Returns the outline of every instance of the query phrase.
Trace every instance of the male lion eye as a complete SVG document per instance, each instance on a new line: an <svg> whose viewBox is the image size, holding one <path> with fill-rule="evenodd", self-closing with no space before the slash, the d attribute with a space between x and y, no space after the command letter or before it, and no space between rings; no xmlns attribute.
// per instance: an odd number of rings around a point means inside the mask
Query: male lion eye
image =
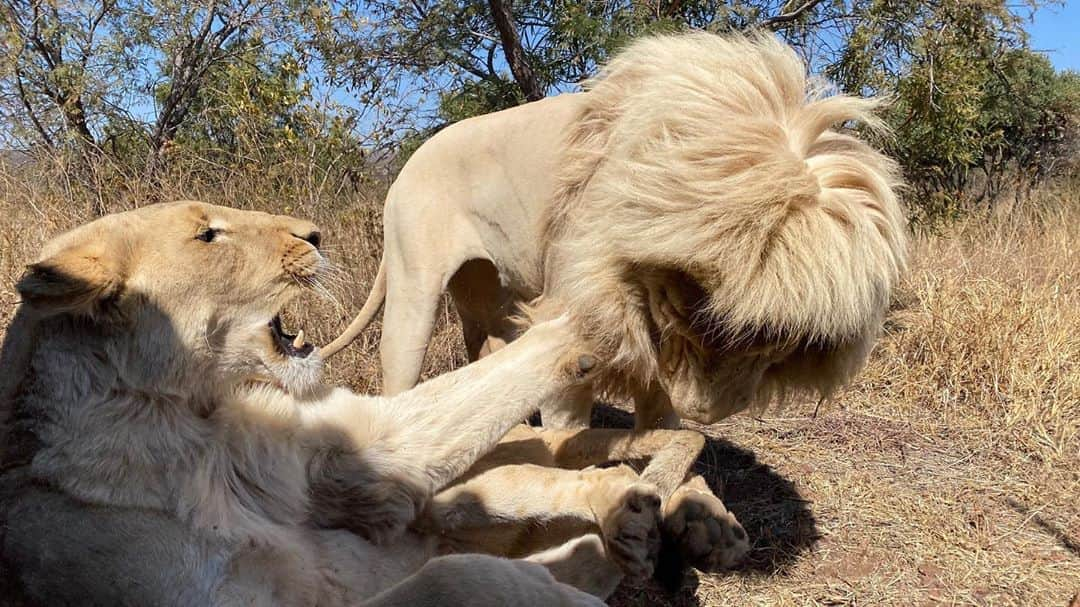
<svg viewBox="0 0 1080 607"><path fill-rule="evenodd" d="M195 238L204 242L212 242L219 232L219 230L212 228L208 227L198 233Z"/></svg>

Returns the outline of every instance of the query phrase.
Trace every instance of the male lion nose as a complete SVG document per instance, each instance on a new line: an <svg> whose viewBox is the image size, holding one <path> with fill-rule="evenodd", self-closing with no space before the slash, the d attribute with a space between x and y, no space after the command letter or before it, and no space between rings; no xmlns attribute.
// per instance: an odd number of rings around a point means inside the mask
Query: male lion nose
<svg viewBox="0 0 1080 607"><path fill-rule="evenodd" d="M311 230L302 232L301 233L293 232L293 236L300 239L308 242L318 249L321 243L321 234L316 228Z"/></svg>

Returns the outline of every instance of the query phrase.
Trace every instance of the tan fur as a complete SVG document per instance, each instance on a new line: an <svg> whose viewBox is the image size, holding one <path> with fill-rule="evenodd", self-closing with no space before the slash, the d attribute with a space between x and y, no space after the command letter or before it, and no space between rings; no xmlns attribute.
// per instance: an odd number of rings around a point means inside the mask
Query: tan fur
<svg viewBox="0 0 1080 607"><path fill-rule="evenodd" d="M604 597L624 575L650 574L661 532L679 543L705 544L712 555L739 555L747 548L665 525L660 497L674 494L700 448L689 433L622 436L619 449L603 449L607 436L584 434L576 439L596 446L576 468L631 453L657 456L641 477L621 467L585 471L535 466L576 463L548 447L542 452L501 447L498 462L482 459L519 420L587 380L594 363L565 319L538 325L509 348L394 398L365 397L321 385L319 352L291 356L275 344L269 320L305 286L315 286L324 267L315 227L304 221L182 201L106 217L52 240L18 285L24 303L5 338L0 473L0 568L15 575L30 598L42 604L232 605L597 605L602 603L557 578ZM474 553L510 554L498 541L501 524L527 534L529 522L559 515L574 521L569 534L544 533L516 544L533 546L516 561ZM741 531L712 493L701 496L716 524ZM573 437L539 434L540 442L559 446ZM218 231L210 243L199 239L208 227ZM552 490L536 495L534 477ZM474 554L438 556L447 549Z"/></svg>
<svg viewBox="0 0 1080 607"><path fill-rule="evenodd" d="M395 183L388 198L383 270L387 303L383 364L388 394L414 384L438 293L448 285L462 316L471 356L490 351L515 338L509 318L520 303L532 302L528 315L537 320L568 313L583 333L601 347L607 361L598 382L603 391L634 396L641 426L675 424L673 413L708 423L744 409L799 396L827 396L860 368L876 337L906 256L905 221L895 193L898 182L894 163L850 132L836 129L852 121L875 127L875 101L825 93L824 85L808 80L804 66L791 49L769 36L723 37L701 32L640 39L616 56L582 94L562 96L457 124L422 146ZM373 313L384 287L379 281L362 317L328 348L328 354L356 335ZM585 423L590 394L577 397L577 411L551 411L551 419L565 426Z"/></svg>
<svg viewBox="0 0 1080 607"><path fill-rule="evenodd" d="M459 547L512 556L528 554L569 537L600 530L610 557L625 571L640 567L640 544L620 545L619 534L611 527L632 528L633 519L625 523L627 500L641 493L627 494L627 482L637 479L626 467L586 470L577 480L566 478L563 470L594 466L608 462L648 460L634 491L639 491L643 483L652 485L664 500L660 533L674 561L663 564L670 575L688 564L704 571L719 571L738 563L749 548L748 538L738 522L691 468L705 443L702 434L685 430L630 431L610 429L565 431L545 429L540 431L522 426L509 433L499 445L450 488L436 496L424 520L440 526L442 535ZM508 509L510 503L516 512L549 508L547 514L529 520L543 520L542 534L535 526L505 525L492 527L490 522ZM477 490L476 486L515 487L528 483L517 495ZM454 519L456 529L446 530L445 520ZM477 494L488 495L481 503L470 499ZM553 501L555 508L541 505Z"/></svg>

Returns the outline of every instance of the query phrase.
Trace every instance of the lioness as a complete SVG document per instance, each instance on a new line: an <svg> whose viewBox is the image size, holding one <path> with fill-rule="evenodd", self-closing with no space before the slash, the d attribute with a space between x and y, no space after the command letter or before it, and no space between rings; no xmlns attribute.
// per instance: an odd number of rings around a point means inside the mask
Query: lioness
<svg viewBox="0 0 1080 607"><path fill-rule="evenodd" d="M23 302L4 340L0 389L0 570L40 604L221 605L598 605L624 574L643 576L652 573L661 536L691 562L706 569L727 566L747 549L745 533L698 477L686 477L703 439L691 432L539 432L515 425L540 405L587 381L595 362L564 319L541 324L496 355L392 398L365 397L321 385L319 349L283 329L278 311L303 288L317 284L326 267L316 226L296 219L180 201L108 216L53 239L17 285ZM640 476L624 466L576 470L605 460L655 456ZM475 554L438 556L450 551L522 556L522 561ZM558 520L550 532L525 524Z"/></svg>
<svg viewBox="0 0 1080 607"><path fill-rule="evenodd" d="M362 332L386 299L381 352L385 394L396 394L416 384L441 293L449 289L462 322L470 360L497 349L519 335L513 316L525 302L534 321L568 313L576 327L606 353L594 382L611 395L633 397L639 427L674 427L681 416L708 424L746 408L799 396L825 397L858 371L875 339L906 258L906 223L894 189L898 182L895 164L852 133L830 128L853 120L874 126L874 100L824 95L825 86L808 80L804 64L791 49L772 37L720 36L699 32L641 39L618 54L580 94L563 95L457 123L438 133L416 151L391 187L385 205L385 251L369 298L348 329L322 351L327 358ZM593 393L584 389L544 411L544 426L585 427Z"/></svg>

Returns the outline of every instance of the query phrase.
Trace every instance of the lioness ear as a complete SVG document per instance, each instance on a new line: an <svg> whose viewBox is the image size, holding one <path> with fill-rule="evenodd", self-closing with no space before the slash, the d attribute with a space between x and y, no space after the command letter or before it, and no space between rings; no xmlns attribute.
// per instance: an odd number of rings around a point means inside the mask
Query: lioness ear
<svg viewBox="0 0 1080 607"><path fill-rule="evenodd" d="M102 246L76 244L30 265L16 286L24 302L47 314L73 313L97 317L107 310L121 292L124 284L123 265L116 255L117 251L108 251Z"/></svg>

